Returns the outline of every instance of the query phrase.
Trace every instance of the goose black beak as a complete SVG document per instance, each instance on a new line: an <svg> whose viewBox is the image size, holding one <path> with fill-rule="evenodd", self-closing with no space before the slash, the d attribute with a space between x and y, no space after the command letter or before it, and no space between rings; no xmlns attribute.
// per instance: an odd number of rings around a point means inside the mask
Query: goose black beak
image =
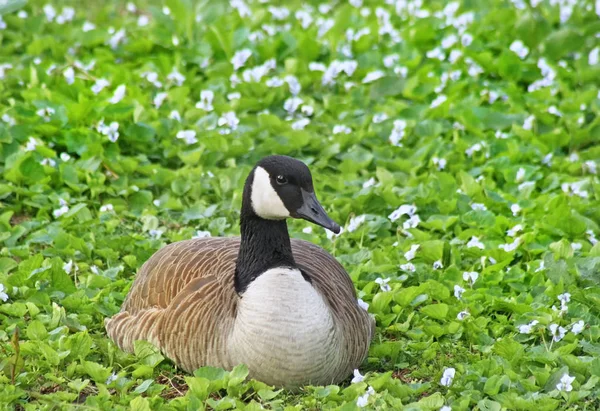
<svg viewBox="0 0 600 411"><path fill-rule="evenodd" d="M314 192L309 192L303 189L301 189L303 200L303 205L291 216L295 218L301 218L330 230L338 235L341 229L339 225L330 218L317 199Z"/></svg>

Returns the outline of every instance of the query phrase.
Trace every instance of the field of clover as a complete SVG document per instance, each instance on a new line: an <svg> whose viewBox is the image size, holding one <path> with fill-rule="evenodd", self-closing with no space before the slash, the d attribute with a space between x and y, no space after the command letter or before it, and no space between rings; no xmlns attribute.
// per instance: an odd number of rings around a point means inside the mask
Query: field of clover
<svg viewBox="0 0 600 411"><path fill-rule="evenodd" d="M360 0L315 1L223 0L105 1L1 0L0 11L0 409L25 410L52 409L169 410L225 409L320 410L600 410L600 179L600 2L591 0L490 0L486 1ZM308 387L296 395L246 379L247 369L240 365L231 372L205 367L190 375L179 371L149 343L137 343L135 355L124 354L106 337L102 319L117 312L139 267L152 253L169 243L194 237L237 235L242 182L257 159L275 153L295 156L310 165L323 206L345 229L338 237L300 220L289 222L291 236L316 242L334 255L349 271L362 303L377 320L377 330L367 361L340 386Z"/></svg>

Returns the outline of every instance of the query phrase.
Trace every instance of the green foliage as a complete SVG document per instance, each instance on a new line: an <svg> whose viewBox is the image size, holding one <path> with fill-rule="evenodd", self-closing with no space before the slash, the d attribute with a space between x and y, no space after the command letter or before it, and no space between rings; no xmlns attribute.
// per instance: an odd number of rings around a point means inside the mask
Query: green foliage
<svg viewBox="0 0 600 411"><path fill-rule="evenodd" d="M175 0L83 2L0 0L0 409L227 410L375 409L434 410L595 410L600 408L600 242L600 182L596 176L600 153L600 82L598 5L591 1L398 1L280 2L285 8L260 1L235 2ZM308 387L295 395L249 379L245 365L229 371L204 366L192 375L183 374L150 343L137 342L134 355L121 352L106 336L102 321L118 312L138 268L161 246L198 235L237 235L243 181L256 160L273 153L295 156L310 165L320 199L332 217L346 227L342 236L331 236L303 221L289 221L291 235L322 245L343 263L378 325L368 358L360 368L364 380L323 387Z"/></svg>

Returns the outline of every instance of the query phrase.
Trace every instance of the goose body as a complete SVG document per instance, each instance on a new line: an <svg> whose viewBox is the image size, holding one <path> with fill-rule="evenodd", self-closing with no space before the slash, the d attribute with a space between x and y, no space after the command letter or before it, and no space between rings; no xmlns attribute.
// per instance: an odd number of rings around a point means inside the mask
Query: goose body
<svg viewBox="0 0 600 411"><path fill-rule="evenodd" d="M344 379L365 359L374 330L374 319L358 305L352 281L342 266L325 250L309 242L289 238L285 219L294 215L338 231L339 227L327 216L315 197L309 172L305 165L289 157L273 156L262 160L251 173L245 185L241 217L241 237L193 239L170 244L157 252L142 266L119 313L104 322L108 335L123 351L132 352L135 340L150 341L178 366L189 372L206 365L230 369L239 364L247 364L251 377L269 384L292 389L308 384L319 385L335 383ZM286 181L282 184L274 181L283 175Z"/></svg>

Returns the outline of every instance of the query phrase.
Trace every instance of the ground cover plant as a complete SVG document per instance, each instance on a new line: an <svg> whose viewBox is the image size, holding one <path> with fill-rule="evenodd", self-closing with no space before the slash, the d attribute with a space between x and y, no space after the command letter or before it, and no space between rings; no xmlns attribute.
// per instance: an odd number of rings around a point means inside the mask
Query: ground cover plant
<svg viewBox="0 0 600 411"><path fill-rule="evenodd" d="M600 67L599 62L600 2L567 0L405 1L270 2L266 1L62 2L10 0L0 3L0 404L7 409L123 409L142 410L225 409L564 410L599 410L600 350L600 184L597 173L600 150ZM230 372L206 367L190 375L180 372L150 344L138 343L135 355L121 353L106 337L102 320L118 311L138 268L151 254L168 243L199 236L237 235L242 183L255 161L268 154L286 154L304 160L312 169L320 198L330 215L345 227L338 237L300 221L289 222L291 236L321 244L346 267L378 327L367 361L341 386L309 387L297 395L247 380L243 365Z"/></svg>

